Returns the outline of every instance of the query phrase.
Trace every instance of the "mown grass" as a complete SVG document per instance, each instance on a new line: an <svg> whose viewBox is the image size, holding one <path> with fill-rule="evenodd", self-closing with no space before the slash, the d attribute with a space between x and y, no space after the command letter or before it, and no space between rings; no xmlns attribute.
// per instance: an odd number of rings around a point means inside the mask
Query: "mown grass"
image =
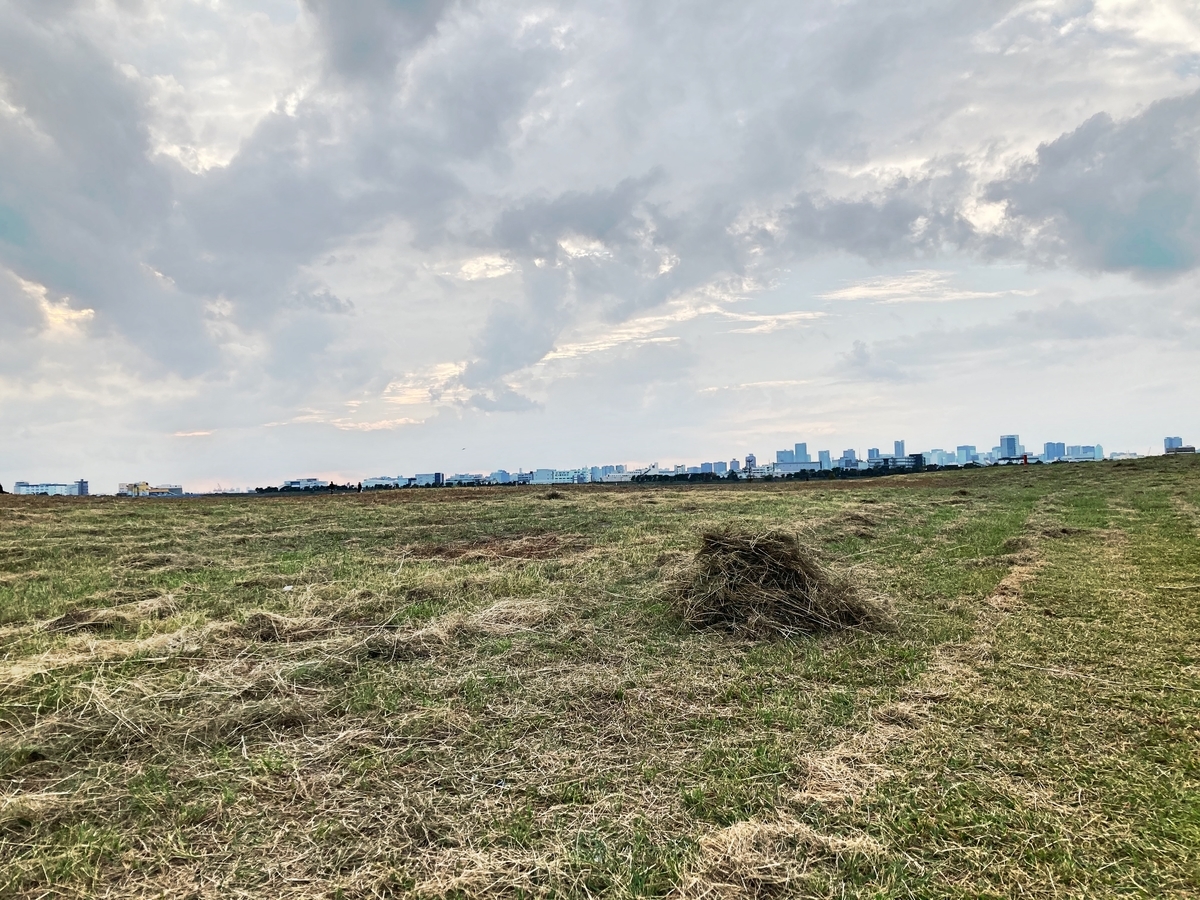
<svg viewBox="0 0 1200 900"><path fill-rule="evenodd" d="M305 498L209 498L176 502L0 498L0 888L4 896L836 896L1194 896L1200 889L1200 465L1183 458L1108 464L979 470L835 484L566 489L558 500L534 490L448 490ZM684 627L666 589L706 528L793 529L865 592L889 600L896 628L762 642Z"/></svg>

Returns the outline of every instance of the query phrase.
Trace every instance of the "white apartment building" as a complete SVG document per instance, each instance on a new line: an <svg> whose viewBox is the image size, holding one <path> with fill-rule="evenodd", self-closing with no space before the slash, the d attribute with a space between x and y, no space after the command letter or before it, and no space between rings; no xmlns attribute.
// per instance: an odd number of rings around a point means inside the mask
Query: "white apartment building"
<svg viewBox="0 0 1200 900"><path fill-rule="evenodd" d="M81 480L71 483L32 483L21 481L15 482L13 493L19 495L75 496L87 496L89 492L87 480Z"/></svg>

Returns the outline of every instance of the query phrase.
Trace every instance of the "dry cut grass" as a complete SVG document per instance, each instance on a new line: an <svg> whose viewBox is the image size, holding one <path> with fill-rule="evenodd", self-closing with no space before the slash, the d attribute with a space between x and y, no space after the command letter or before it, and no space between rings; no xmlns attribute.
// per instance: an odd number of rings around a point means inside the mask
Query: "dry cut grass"
<svg viewBox="0 0 1200 900"><path fill-rule="evenodd" d="M878 601L864 597L861 589L845 573L836 573L820 561L814 552L805 548L795 534L782 531L742 532L725 529L703 533L693 565L678 578L673 591L684 620L696 626L722 628L756 638L787 637L854 628L880 628L889 621L884 605Z"/></svg>
<svg viewBox="0 0 1200 900"><path fill-rule="evenodd" d="M691 898L1186 895L1200 868L1194 737L1200 656L1195 606L1197 472L1149 467L993 471L847 485L561 491L555 499L515 490L395 492L388 496L138 503L0 501L0 895L7 897L577 898L669 896Z"/></svg>

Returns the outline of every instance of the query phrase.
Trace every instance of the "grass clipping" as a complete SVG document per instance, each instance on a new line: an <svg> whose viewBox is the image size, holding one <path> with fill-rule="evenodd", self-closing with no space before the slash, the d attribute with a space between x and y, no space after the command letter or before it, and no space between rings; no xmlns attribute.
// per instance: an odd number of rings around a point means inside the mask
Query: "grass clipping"
<svg viewBox="0 0 1200 900"><path fill-rule="evenodd" d="M676 580L673 593L685 621L699 628L719 628L757 638L785 637L854 628L879 628L889 621L884 606L877 601L865 598L847 576L830 571L792 533L777 531L746 533L726 530L704 532L693 565Z"/></svg>

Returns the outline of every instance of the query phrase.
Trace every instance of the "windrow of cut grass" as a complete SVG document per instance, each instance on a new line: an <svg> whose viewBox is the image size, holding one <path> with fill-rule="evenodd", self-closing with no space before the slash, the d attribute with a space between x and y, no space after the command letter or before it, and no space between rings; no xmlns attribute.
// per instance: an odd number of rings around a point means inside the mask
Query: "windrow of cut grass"
<svg viewBox="0 0 1200 900"><path fill-rule="evenodd" d="M171 502L0 497L0 894L15 896L689 896L1057 896L1107 891L1186 896L1196 887L1195 793L1196 595L1187 593L1197 549L1197 467L1187 460L1149 460L1138 464L999 469L828 484L562 489L558 498L519 489L433 490L306 498L208 498ZM798 534L828 569L865 596L887 598L894 626L774 637L689 625L680 617L671 586L707 531Z"/></svg>

